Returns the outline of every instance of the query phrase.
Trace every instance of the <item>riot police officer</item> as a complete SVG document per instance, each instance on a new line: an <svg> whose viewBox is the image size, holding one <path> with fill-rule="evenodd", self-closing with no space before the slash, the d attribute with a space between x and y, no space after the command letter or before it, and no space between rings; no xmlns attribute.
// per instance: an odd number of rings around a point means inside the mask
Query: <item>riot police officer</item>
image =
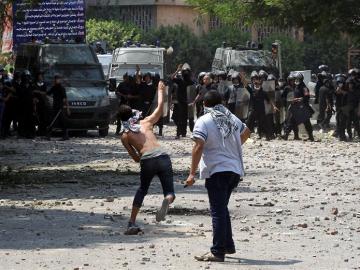
<svg viewBox="0 0 360 270"><path fill-rule="evenodd" d="M221 95L223 100L223 105L226 106L227 106L230 94L230 90L228 85L227 84L227 76L226 72L222 71L219 71L217 75L218 79L217 90Z"/></svg>
<svg viewBox="0 0 360 270"><path fill-rule="evenodd" d="M346 84L349 91L349 95L353 96L352 97L351 106L349 125L348 129L351 129L353 125L358 137L360 138L360 122L359 124L360 118L360 70L358 69L353 69L349 70L349 77L347 80Z"/></svg>
<svg viewBox="0 0 360 270"><path fill-rule="evenodd" d="M346 141L347 139L345 135L345 131L348 125L350 117L351 105L351 95L348 90L346 86L346 76L342 74L339 74L336 78L336 85L337 85L335 93L336 101L335 106L336 104L336 123L337 127L336 131L340 141ZM352 134L348 132L349 138L350 140L351 138Z"/></svg>
<svg viewBox="0 0 360 270"><path fill-rule="evenodd" d="M320 65L318 68L319 72L317 78L318 76L318 79L315 88L315 104L318 104L319 102L319 91L321 87L323 84L323 75L324 73L327 74L329 70L329 67L326 65ZM319 124L319 121L318 122Z"/></svg>
<svg viewBox="0 0 360 270"><path fill-rule="evenodd" d="M250 94L248 90L243 85L240 73L236 72L235 71L232 75L232 84L230 87L230 96L228 104L229 108L230 111L234 114L243 122L247 121L249 110Z"/></svg>
<svg viewBox="0 0 360 270"><path fill-rule="evenodd" d="M31 138L35 138L35 126L34 111L35 113L34 101L33 84L32 86L31 76L30 72L26 70L22 73L21 78L21 83L18 94L19 106L18 111L19 109L19 119L18 134L20 137Z"/></svg>
<svg viewBox="0 0 360 270"><path fill-rule="evenodd" d="M323 81L323 85L320 87L319 92L319 111L318 122L322 130L330 127L330 120L332 116L333 108L333 101L334 89L331 75L324 72L322 74Z"/></svg>
<svg viewBox="0 0 360 270"><path fill-rule="evenodd" d="M289 112L287 122L286 120L285 134L283 137L286 141L292 129L293 130L295 126L297 126L302 123L303 123L308 134L308 140L314 141L313 132L313 128L310 119L314 112L310 106L309 103L310 96L310 92L303 81L304 79L302 73L298 72L294 74L295 80L294 98L291 100L291 104L289 108Z"/></svg>
<svg viewBox="0 0 360 270"><path fill-rule="evenodd" d="M262 80L260 76L255 72L253 72L251 77L253 78L252 81L250 96L250 110L247 122L247 125L252 132L254 131L255 124L257 124L258 130L258 134L260 138L265 134L267 140L272 140L272 135L271 130L268 125L267 118L266 120L265 102L270 103L274 111L278 109L275 106L271 101L269 97L262 87Z"/></svg>

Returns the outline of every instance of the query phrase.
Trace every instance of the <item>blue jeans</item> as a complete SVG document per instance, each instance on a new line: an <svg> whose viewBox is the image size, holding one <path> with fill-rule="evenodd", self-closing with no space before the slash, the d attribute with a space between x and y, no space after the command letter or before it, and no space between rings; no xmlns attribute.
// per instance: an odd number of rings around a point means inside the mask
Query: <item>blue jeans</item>
<svg viewBox="0 0 360 270"><path fill-rule="evenodd" d="M144 198L147 194L150 185L154 176L158 176L160 180L162 187L164 196L172 195L175 197L173 181L173 175L172 164L169 155L162 155L160 156L148 159L142 160L140 162L141 169L140 176L141 183L134 197L133 206L140 208L142 205Z"/></svg>
<svg viewBox="0 0 360 270"><path fill-rule="evenodd" d="M212 175L210 178L206 179L205 186L207 188L210 205L211 214L212 218L213 234L213 245L211 248L211 253L218 257L224 258L226 252L235 252L235 247L234 242L232 237L232 233L231 222L228 209L228 203L232 192L234 188L236 188L240 180L240 176L238 174L231 172L220 172Z"/></svg>

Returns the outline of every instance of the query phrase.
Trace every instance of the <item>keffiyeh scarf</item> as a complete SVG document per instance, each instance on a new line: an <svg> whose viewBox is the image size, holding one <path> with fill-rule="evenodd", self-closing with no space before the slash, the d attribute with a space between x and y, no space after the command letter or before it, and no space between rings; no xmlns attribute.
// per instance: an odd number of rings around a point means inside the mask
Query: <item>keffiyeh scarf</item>
<svg viewBox="0 0 360 270"><path fill-rule="evenodd" d="M232 117L232 113L224 106L220 104L211 108L207 107L204 108L205 115L206 113L210 113L212 118L213 119L223 138L224 139L228 138L230 135L234 135L232 134L239 129L238 125L237 124L233 119Z"/></svg>
<svg viewBox="0 0 360 270"><path fill-rule="evenodd" d="M142 117L142 112L141 112L137 110L132 110L133 114L133 116L126 121L121 121L121 123L122 125L120 134L127 133L130 131L137 133L139 132L141 127L139 123L138 123L139 121Z"/></svg>

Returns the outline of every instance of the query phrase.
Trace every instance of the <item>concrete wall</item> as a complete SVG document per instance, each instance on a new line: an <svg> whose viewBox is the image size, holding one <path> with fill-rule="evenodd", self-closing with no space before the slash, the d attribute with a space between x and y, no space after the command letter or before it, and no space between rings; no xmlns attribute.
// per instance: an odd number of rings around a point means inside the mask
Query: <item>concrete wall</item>
<svg viewBox="0 0 360 270"><path fill-rule="evenodd" d="M189 27L196 35L200 35L208 31L209 25L208 17L200 16L199 13L192 8L188 6L175 5L158 5L156 15L156 27L163 26L171 26L183 24Z"/></svg>

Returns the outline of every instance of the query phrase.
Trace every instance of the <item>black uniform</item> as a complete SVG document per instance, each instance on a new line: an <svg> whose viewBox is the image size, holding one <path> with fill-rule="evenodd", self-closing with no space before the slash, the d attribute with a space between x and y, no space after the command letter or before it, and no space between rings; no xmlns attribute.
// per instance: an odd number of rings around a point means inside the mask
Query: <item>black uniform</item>
<svg viewBox="0 0 360 270"><path fill-rule="evenodd" d="M43 82L36 82L34 85L34 96L38 102L36 103L35 110L35 121L37 122L38 128L38 135L42 136L47 134L46 133L46 129L49 124L50 118L49 120L48 113L47 113L49 108L47 98L46 96L47 92L47 85Z"/></svg>
<svg viewBox="0 0 360 270"><path fill-rule="evenodd" d="M50 126L48 132L48 138L49 136L50 138L53 127L54 126L56 126L62 129L63 135L63 139L68 139L68 132L66 120L66 113L64 110L64 101L67 97L65 88L60 84L56 84L48 91L48 95L52 95L53 97L53 121L55 120L54 125ZM56 121L55 118L56 116L57 116Z"/></svg>
<svg viewBox="0 0 360 270"><path fill-rule="evenodd" d="M302 98L302 101L291 104L289 108L288 118L286 122L285 133L286 138L292 129L293 131L295 127L303 123L308 134L309 140L314 141L313 133L313 129L310 120L311 117L314 112L312 108L310 107L309 102L310 96L309 91L303 82L295 87L294 92L294 98Z"/></svg>
<svg viewBox="0 0 360 270"><path fill-rule="evenodd" d="M17 92L19 105L18 112L19 110L19 116L18 135L27 138L35 138L34 103L34 99L33 88L32 84L28 81L25 80L21 83L18 94Z"/></svg>
<svg viewBox="0 0 360 270"><path fill-rule="evenodd" d="M5 91L5 96L7 97L7 101L5 103L5 108L3 114L2 136L4 137L11 136L10 127L12 122L13 124L14 129L17 129L17 124L19 116L18 105L18 100L17 93L19 92L20 86L20 81L13 81L11 84L6 86Z"/></svg>
<svg viewBox="0 0 360 270"><path fill-rule="evenodd" d="M285 137L287 138L290 132L287 133L288 129L289 128L287 123L291 117L289 108L290 108L291 103L288 102L288 95L289 93L294 91L294 89L289 85L287 85L284 89L281 95L282 99L282 101L286 109L287 114L286 115L286 119L284 125ZM295 140L299 140L300 139L299 134L299 130L298 125L292 125L292 130L294 133L294 138Z"/></svg>
<svg viewBox="0 0 360 270"><path fill-rule="evenodd" d="M359 138L360 138L360 117L358 116L358 112L360 105L360 81L354 78L349 78L346 83L347 87L349 90L349 96L350 94L352 98L351 101L351 108L349 116L349 120L347 129L351 134L351 130L352 126L353 126ZM349 134L350 137L352 137L352 133L351 135Z"/></svg>
<svg viewBox="0 0 360 270"><path fill-rule="evenodd" d="M281 112L283 109L284 105L282 97L282 94L284 90L285 89L278 86L276 86L275 91L275 105L279 110L274 113L274 133L277 135L281 135L282 125L281 116Z"/></svg>
<svg viewBox="0 0 360 270"><path fill-rule="evenodd" d="M267 122L265 110L265 103L263 102L270 102L270 99L266 92L261 87L258 91L252 88L250 92L250 110L247 122L247 125L252 132L254 131L255 123L257 123L258 129L258 133L261 138L264 133L268 140L270 140L272 135Z"/></svg>
<svg viewBox="0 0 360 270"><path fill-rule="evenodd" d="M138 85L139 93L141 99L141 103L142 107L141 109L143 117L145 117L151 114L151 108L156 92L156 88L154 84L152 83L148 84L144 82Z"/></svg>
<svg viewBox="0 0 360 270"><path fill-rule="evenodd" d="M351 104L353 97L352 93L349 93L348 89L345 88L347 87L342 87L335 92L336 101L335 105L336 109L337 133L339 137L340 140L344 141L346 140L345 131L349 124L350 120L350 113L352 109L352 104ZM352 136L351 131L350 129L350 133L348 130L348 134L351 139Z"/></svg>
<svg viewBox="0 0 360 270"><path fill-rule="evenodd" d="M176 103L174 103L174 106L172 118L177 127L177 137L181 136L185 137L187 132L188 109L187 87L193 84L193 82L189 80L190 81L185 81L184 79L180 78L174 78L173 81L175 85L174 86L173 91L176 97Z"/></svg>
<svg viewBox="0 0 360 270"><path fill-rule="evenodd" d="M332 86L331 86L329 82L328 82L326 83L320 87L319 92L319 109L318 122L322 128L329 128L330 120L332 116L332 109L329 109L333 107L333 98L334 90Z"/></svg>

